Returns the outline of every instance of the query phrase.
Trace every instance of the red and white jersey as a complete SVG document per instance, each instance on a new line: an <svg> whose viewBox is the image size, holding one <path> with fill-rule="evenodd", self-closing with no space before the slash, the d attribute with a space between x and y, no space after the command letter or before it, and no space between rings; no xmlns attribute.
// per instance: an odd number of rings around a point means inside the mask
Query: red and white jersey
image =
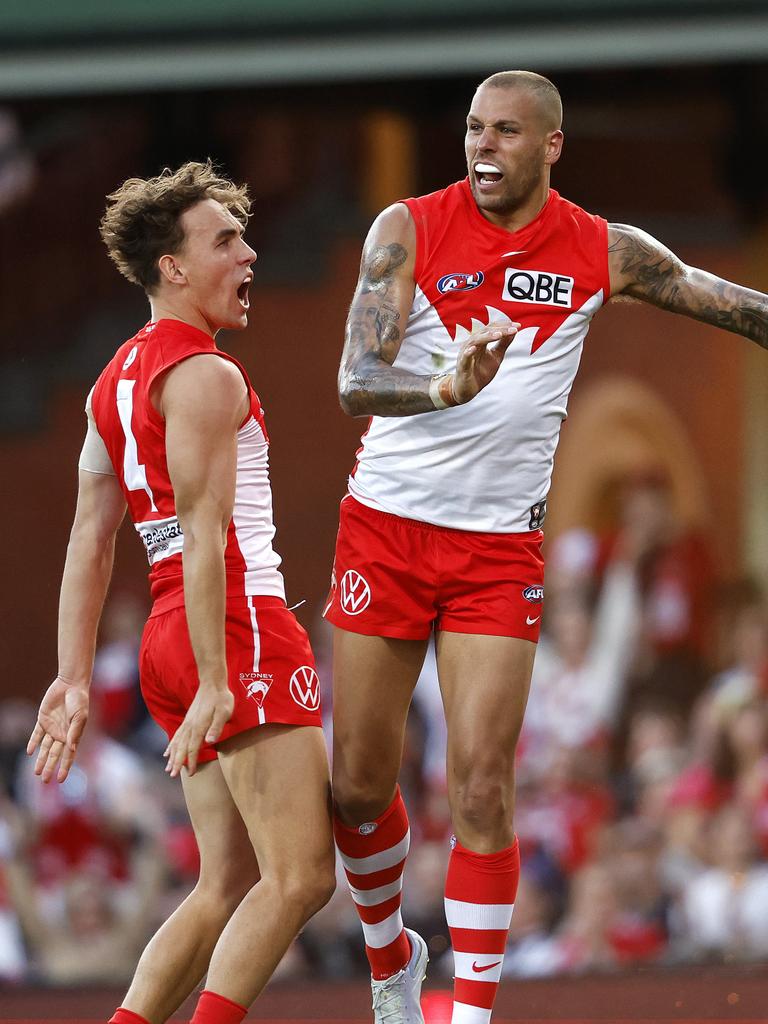
<svg viewBox="0 0 768 1024"><path fill-rule="evenodd" d="M544 207L533 221L514 234L491 223L479 212L466 179L436 193L406 201L416 227L415 297L395 366L421 375L454 371L458 349L474 327L496 321L521 323L495 379L472 401L462 406L408 417L373 417L360 449L348 488L361 503L398 515L445 527L484 532L523 532L541 526L559 432L591 319L609 295L607 224L551 191Z"/></svg>
<svg viewBox="0 0 768 1024"><path fill-rule="evenodd" d="M159 376L183 360L200 353L215 353L236 364L244 375L250 399L250 411L237 436L236 490L232 519L228 529L225 557L228 596L274 596L285 599L283 578L278 569L281 560L272 547L274 532L271 490L268 471L268 439L261 405L242 367L234 358L218 350L211 336L181 321L165 319L147 325L121 347L100 376L90 396L93 422L105 446L128 505L129 514L145 546L150 565L150 583L156 611L183 605L182 554L184 535L176 514L174 496L166 461L165 422L150 401L150 389Z"/></svg>

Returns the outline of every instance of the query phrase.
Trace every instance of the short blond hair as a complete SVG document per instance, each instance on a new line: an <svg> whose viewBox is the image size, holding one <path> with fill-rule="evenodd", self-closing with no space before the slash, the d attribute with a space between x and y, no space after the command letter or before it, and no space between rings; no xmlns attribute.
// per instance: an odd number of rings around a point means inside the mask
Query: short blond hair
<svg viewBox="0 0 768 1024"><path fill-rule="evenodd" d="M183 213L203 200L212 199L222 203L245 228L251 207L246 185L238 185L220 175L209 158L205 163L189 161L174 171L166 167L157 177L147 179L131 178L107 197L107 207L100 224L100 233L111 258L122 275L151 294L160 282L159 260L164 254L176 254L184 243L184 233L180 221Z"/></svg>
<svg viewBox="0 0 768 1024"><path fill-rule="evenodd" d="M539 101L543 113L553 129L560 129L562 125L562 103L559 91L555 85L548 78L533 72L521 70L512 70L495 73L482 81L478 87L505 88L521 88L534 93Z"/></svg>

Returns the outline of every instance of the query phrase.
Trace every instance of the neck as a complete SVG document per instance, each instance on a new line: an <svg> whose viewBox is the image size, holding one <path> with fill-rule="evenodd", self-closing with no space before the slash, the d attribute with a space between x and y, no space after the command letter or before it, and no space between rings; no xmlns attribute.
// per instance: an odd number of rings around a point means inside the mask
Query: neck
<svg viewBox="0 0 768 1024"><path fill-rule="evenodd" d="M215 338L217 331L205 318L201 313L194 309L164 300L163 297L151 297L150 301L151 321L156 322L162 319L176 320L194 327Z"/></svg>
<svg viewBox="0 0 768 1024"><path fill-rule="evenodd" d="M489 222L510 232L516 232L531 223L540 213L547 201L549 195L550 185L549 174L513 209L501 211L486 210L478 206L479 211Z"/></svg>

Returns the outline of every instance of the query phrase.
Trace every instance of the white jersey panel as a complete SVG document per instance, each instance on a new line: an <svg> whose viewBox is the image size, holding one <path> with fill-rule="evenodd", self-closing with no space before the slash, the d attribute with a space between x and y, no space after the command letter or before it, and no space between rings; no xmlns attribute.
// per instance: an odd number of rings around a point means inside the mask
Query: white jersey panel
<svg viewBox="0 0 768 1024"><path fill-rule="evenodd" d="M235 501L232 520L238 547L245 564L245 594L275 596L285 600L284 579L278 568L282 561L272 545L275 534L271 489L268 470L268 442L258 421L252 415L239 431L237 439L237 469Z"/></svg>
<svg viewBox="0 0 768 1024"><path fill-rule="evenodd" d="M356 469L348 484L351 493L364 504L395 514L449 528L483 532L515 533L530 530L531 507L547 497L560 427L567 414L567 403L591 319L603 303L603 291L599 290L565 319L552 335L533 351L539 327L531 326L520 331L508 350L496 378L472 401L459 407L408 417L373 417L358 454ZM459 326L454 340L418 285L403 342L394 365L414 373L426 375L454 371L459 344L470 332ZM487 305L485 323L512 318Z"/></svg>
<svg viewBox="0 0 768 1024"><path fill-rule="evenodd" d="M103 475L116 475L104 441L98 431L93 414L92 405L92 398L95 384L89 392L86 400L85 409L87 420L87 428L86 435L79 458L78 468L91 473Z"/></svg>

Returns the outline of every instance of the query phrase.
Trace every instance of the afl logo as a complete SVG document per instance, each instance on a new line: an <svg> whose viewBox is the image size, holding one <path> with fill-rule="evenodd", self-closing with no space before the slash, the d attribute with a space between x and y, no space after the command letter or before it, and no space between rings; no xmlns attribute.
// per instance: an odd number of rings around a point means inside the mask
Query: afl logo
<svg viewBox="0 0 768 1024"><path fill-rule="evenodd" d="M292 698L298 705L309 711L316 711L320 705L320 685L317 673L311 666L300 666L291 677L289 687Z"/></svg>
<svg viewBox="0 0 768 1024"><path fill-rule="evenodd" d="M522 597L527 601L533 603L540 603L544 597L544 586L528 586L522 593Z"/></svg>
<svg viewBox="0 0 768 1024"><path fill-rule="evenodd" d="M452 291L471 290L480 286L484 280L484 274L480 271L472 273L457 273L445 275L438 280L437 287L439 292L444 293Z"/></svg>

